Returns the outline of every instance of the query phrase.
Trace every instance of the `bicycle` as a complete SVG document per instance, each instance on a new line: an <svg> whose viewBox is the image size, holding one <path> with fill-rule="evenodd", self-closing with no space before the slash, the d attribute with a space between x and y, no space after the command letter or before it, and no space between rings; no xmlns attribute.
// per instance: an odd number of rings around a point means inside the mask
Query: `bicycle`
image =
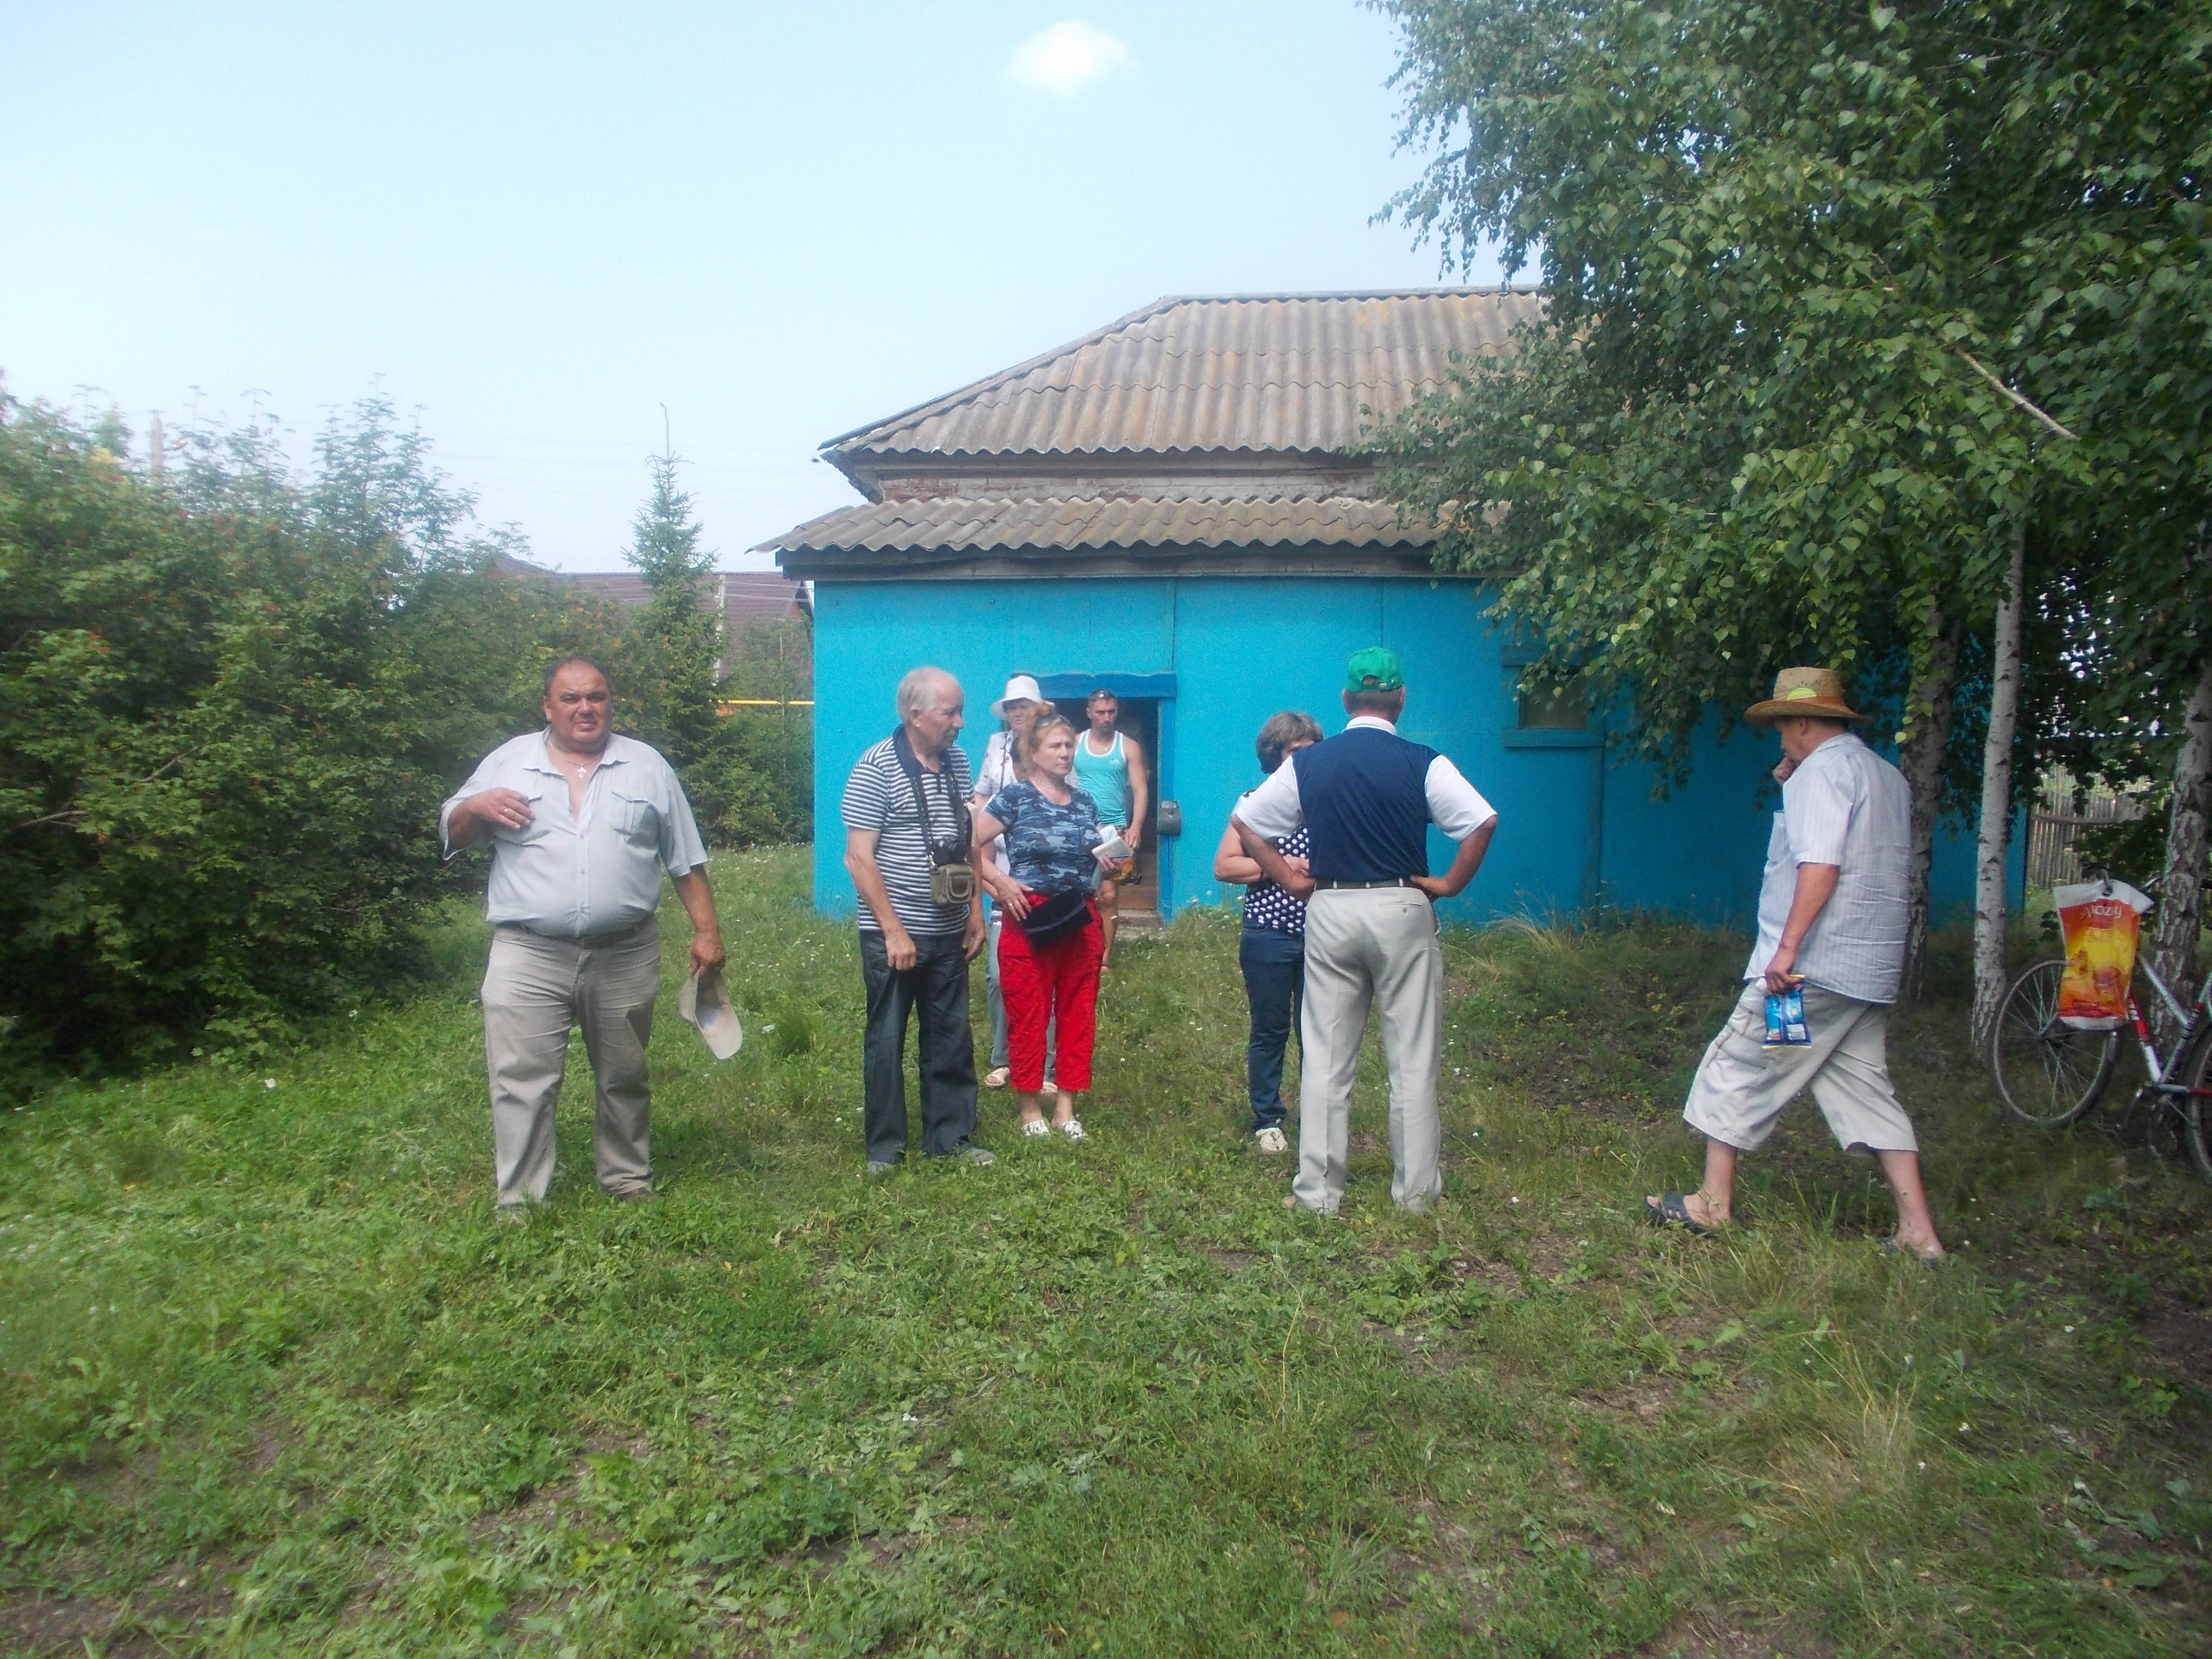
<svg viewBox="0 0 2212 1659"><path fill-rule="evenodd" d="M2057 1014L2066 958L2055 955L2033 962L2014 979L2002 1004L1990 1042L1989 1061L2000 1097L2011 1114L2039 1130L2058 1130L2080 1120L2096 1105L2118 1066L2124 1036L2131 1032L2141 1052L2145 1079L2119 1120L2124 1127L2138 1107L2148 1106L2152 1135L2168 1120L2200 1175L2212 1181L2212 1146L2208 1146L2205 1101L2212 1097L2211 973L2187 1009L2148 961L2139 959L2136 969L2181 1029L2170 1060L2162 1054L2131 983L2124 1024L2104 1030L2084 1030L2063 1024Z"/></svg>

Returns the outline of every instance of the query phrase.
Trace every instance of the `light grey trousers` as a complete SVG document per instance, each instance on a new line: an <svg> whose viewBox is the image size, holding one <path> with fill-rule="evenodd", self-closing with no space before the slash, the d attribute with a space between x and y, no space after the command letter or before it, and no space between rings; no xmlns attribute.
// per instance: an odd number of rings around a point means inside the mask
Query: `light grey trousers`
<svg viewBox="0 0 2212 1659"><path fill-rule="evenodd" d="M1418 1211L1442 1191L1437 1079L1441 1043L1443 968L1436 920L1428 897L1410 887L1364 890L1325 889L1315 893L1307 910L1301 1048L1299 1165L1292 1195L1305 1208L1333 1214L1341 1203L1346 1178L1350 1111L1360 1048L1370 1002L1376 1011L1389 1081L1389 1130L1395 1169L1390 1196L1400 1207Z"/></svg>
<svg viewBox="0 0 2212 1659"><path fill-rule="evenodd" d="M494 1134L497 1204L503 1206L542 1201L556 1165L555 1117L572 1025L580 1026L595 1080L594 1153L597 1179L603 1190L617 1194L648 1188L651 1174L647 1048L659 983L660 957L657 924L650 916L631 930L592 940L559 940L510 924L496 927L481 994Z"/></svg>

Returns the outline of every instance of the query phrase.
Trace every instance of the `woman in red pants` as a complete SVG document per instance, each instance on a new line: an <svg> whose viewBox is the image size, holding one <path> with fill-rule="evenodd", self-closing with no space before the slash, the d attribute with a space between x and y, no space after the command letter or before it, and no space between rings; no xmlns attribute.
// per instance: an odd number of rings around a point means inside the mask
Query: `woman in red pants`
<svg viewBox="0 0 2212 1659"><path fill-rule="evenodd" d="M1071 782L1077 734L1066 718L1053 714L1038 716L1018 741L1019 780L999 792L975 817L977 876L1006 915L998 945L1001 988L1006 1010L1011 1077L1024 1135L1043 1137L1056 1128L1073 1141L1087 1138L1076 1112L1078 1097L1090 1087L1103 933L1092 894L1107 862L1118 862L1126 854L1103 830L1092 797ZM1056 1101L1049 1125L1041 1109L1047 1026L1057 1019ZM1006 861L1003 871L980 853L1003 834ZM1099 852L1102 839L1114 849L1110 860Z"/></svg>

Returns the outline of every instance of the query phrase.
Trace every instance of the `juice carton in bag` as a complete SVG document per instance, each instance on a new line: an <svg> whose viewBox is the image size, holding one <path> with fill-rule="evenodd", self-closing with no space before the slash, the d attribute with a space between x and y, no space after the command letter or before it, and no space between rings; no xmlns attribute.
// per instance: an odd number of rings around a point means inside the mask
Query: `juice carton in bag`
<svg viewBox="0 0 2212 1659"><path fill-rule="evenodd" d="M2066 967L2060 988L2057 1016L2067 1026L2087 1030L2113 1030L2124 1022L2138 945L2141 915L2151 907L2151 899L2124 883L2102 881L2062 885L2052 890L2064 937Z"/></svg>

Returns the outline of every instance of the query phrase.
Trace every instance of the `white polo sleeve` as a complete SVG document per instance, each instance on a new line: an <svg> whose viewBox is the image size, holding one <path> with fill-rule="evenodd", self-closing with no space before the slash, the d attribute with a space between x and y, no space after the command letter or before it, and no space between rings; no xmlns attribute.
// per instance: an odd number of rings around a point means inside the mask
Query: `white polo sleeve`
<svg viewBox="0 0 2212 1659"><path fill-rule="evenodd" d="M1295 768L1287 756L1279 766L1237 805L1233 815L1256 834L1268 840L1282 839L1294 834L1304 823Z"/></svg>
<svg viewBox="0 0 2212 1659"><path fill-rule="evenodd" d="M512 787L507 774L511 769L507 764L508 744L502 744L483 759L470 778L441 805L438 822L441 860L450 860L468 848L455 848L451 842L451 817L463 800L492 787L506 784ZM483 845L484 836L470 845Z"/></svg>
<svg viewBox="0 0 2212 1659"><path fill-rule="evenodd" d="M1425 792L1431 820L1448 838L1461 842L1498 817L1497 812L1448 757L1438 754L1431 763L1425 777Z"/></svg>
<svg viewBox="0 0 2212 1659"><path fill-rule="evenodd" d="M691 807L679 778L664 761L665 805L661 813L661 834L659 851L664 866L672 879L703 867L707 862L707 852Z"/></svg>
<svg viewBox="0 0 2212 1659"><path fill-rule="evenodd" d="M1791 855L1796 863L1843 866L1852 815L1857 805L1855 773L1851 767L1821 760L1818 750L1784 782L1784 793L1785 828Z"/></svg>

